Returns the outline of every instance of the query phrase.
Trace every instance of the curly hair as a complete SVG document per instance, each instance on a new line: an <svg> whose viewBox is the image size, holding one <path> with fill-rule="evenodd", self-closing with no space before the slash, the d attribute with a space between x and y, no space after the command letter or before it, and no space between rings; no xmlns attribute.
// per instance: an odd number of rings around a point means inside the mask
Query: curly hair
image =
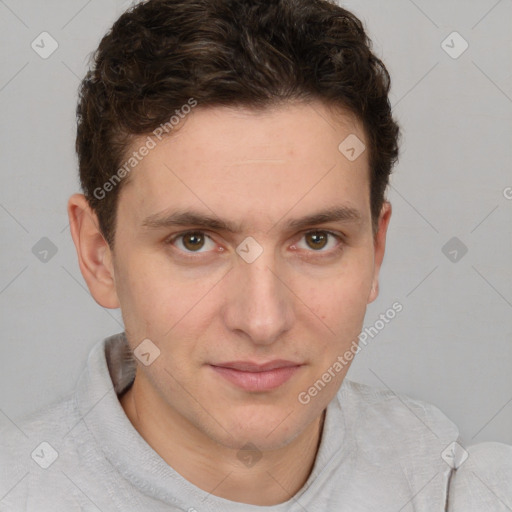
<svg viewBox="0 0 512 512"><path fill-rule="evenodd" d="M91 208L96 212L101 231L106 241L113 248L118 197L124 180L101 195L95 192L110 180L120 166L135 138L150 133L168 121L171 115L193 99L200 106L238 106L261 110L289 100L319 100L330 106L342 108L355 115L362 123L366 137L370 171L370 199L372 223L375 230L392 168L398 158L399 127L393 118L389 101L390 77L385 65L372 51L372 43L359 19L333 1L325 0L147 0L129 8L111 27L92 56L91 66L80 86L77 110L77 129L76 146L81 186Z"/></svg>

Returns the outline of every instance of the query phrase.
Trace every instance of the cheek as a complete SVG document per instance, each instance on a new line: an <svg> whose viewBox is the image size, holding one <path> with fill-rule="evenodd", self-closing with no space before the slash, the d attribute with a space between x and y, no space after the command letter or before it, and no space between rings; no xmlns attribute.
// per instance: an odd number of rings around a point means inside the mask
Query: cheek
<svg viewBox="0 0 512 512"><path fill-rule="evenodd" d="M151 265L147 259L125 253L122 262L116 269L116 286L126 331L130 333L134 339L149 337L153 334L151 328L163 314L166 297L161 296L166 292L171 293L164 285L166 280L162 278L158 265Z"/></svg>
<svg viewBox="0 0 512 512"><path fill-rule="evenodd" d="M318 305L317 310L321 312L320 317L324 319L349 317L365 308L371 288L373 273L373 259L366 254L357 255L355 253L353 258L341 262L339 269L333 269L328 276L314 284L309 283L304 295L311 298Z"/></svg>
<svg viewBox="0 0 512 512"><path fill-rule="evenodd" d="M184 277L182 269L171 266L164 256L157 254L145 254L141 252L125 257L122 268L119 269L119 297L126 328L135 337L147 337L165 344L179 333L180 339L189 334L196 333L205 327L206 318L210 313L207 309L209 301L204 299L214 287L217 275L204 279Z"/></svg>
<svg viewBox="0 0 512 512"><path fill-rule="evenodd" d="M350 344L360 333L366 311L367 301L370 292L373 274L373 267L371 259L363 256L352 265L346 264L343 269L334 273L328 278L314 285L309 284L300 295L306 298L304 302L315 315L315 326L318 330L315 337L320 339L327 351L339 350L343 347ZM308 308L304 308L306 315Z"/></svg>

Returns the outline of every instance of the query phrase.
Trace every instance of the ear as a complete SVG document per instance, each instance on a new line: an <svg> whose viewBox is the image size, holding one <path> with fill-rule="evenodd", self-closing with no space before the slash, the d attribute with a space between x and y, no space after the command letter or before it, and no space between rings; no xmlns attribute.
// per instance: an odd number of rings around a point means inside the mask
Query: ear
<svg viewBox="0 0 512 512"><path fill-rule="evenodd" d="M97 217L83 194L73 194L68 201L68 214L72 238L76 248L80 270L95 301L103 307L114 309L120 307L115 285L115 279L112 261L112 253L100 230Z"/></svg>
<svg viewBox="0 0 512 512"><path fill-rule="evenodd" d="M391 204L387 201L385 201L382 207L378 223L378 230L374 238L374 274L370 294L368 299L368 303L373 302L377 297L379 293L379 274L384 256L387 230L391 216L392 211Z"/></svg>

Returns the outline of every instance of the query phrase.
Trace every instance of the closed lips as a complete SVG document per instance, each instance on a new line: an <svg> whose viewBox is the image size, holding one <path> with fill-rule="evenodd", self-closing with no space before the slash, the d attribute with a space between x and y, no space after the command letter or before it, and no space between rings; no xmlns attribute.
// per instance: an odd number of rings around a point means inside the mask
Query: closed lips
<svg viewBox="0 0 512 512"><path fill-rule="evenodd" d="M268 371L276 369L283 368L298 366L301 366L301 363L283 360L275 360L263 364L259 364L251 362L237 361L233 362L229 362L212 365L213 366L235 370L245 372L252 372L256 373Z"/></svg>

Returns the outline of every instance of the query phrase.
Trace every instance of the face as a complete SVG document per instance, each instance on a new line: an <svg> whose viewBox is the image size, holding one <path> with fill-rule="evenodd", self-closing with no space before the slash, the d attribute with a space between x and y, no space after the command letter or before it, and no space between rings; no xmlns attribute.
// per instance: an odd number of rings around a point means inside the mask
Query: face
<svg viewBox="0 0 512 512"><path fill-rule="evenodd" d="M335 114L320 103L292 104L258 113L249 110L221 108L195 109L172 136L161 141L133 170L119 197L115 248L111 258L115 287L132 350L147 338L161 353L149 366L139 365L137 377L161 401L162 413L225 446L238 448L249 441L263 450L285 446L316 420L340 387L349 365L333 371L333 365L353 344L361 330L367 303L375 299L388 215L382 215L378 240L373 237L370 212L368 156L366 150L352 162L337 148L350 133L365 141L365 135L358 121L347 115ZM330 369L331 378L313 395L307 391ZM278 369L255 372L267 363ZM232 362L252 363L255 367L237 365Z"/></svg>

